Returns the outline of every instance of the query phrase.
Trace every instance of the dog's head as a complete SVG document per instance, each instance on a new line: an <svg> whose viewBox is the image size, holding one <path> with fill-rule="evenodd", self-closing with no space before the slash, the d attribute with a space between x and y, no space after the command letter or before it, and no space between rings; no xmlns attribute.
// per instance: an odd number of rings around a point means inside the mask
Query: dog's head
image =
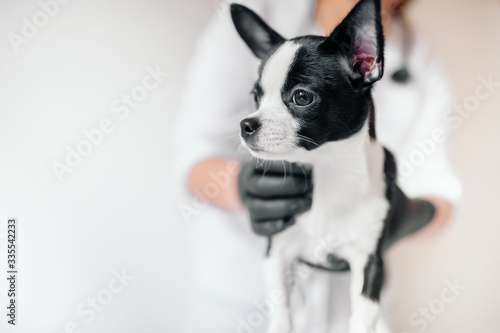
<svg viewBox="0 0 500 333"><path fill-rule="evenodd" d="M266 159L284 159L293 160L296 154L313 150L327 142L346 139L362 129L370 112L371 104L370 87L383 76L383 39L380 14L380 0L361 0L328 37L310 36L299 37L287 40L268 26L260 17L246 7L235 4L231 4L231 13L233 21L239 34L255 55L262 60L257 81L252 90L258 110L241 121L241 143L256 157Z"/></svg>

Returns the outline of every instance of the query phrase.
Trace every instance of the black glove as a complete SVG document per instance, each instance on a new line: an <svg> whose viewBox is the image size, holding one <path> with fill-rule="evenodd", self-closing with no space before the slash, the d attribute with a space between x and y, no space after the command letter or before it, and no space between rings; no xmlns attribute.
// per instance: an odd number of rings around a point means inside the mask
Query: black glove
<svg viewBox="0 0 500 333"><path fill-rule="evenodd" d="M389 220L382 241L381 248L383 252L395 243L401 239L420 230L430 222L434 216L435 212L435 207L428 201L421 199L409 199L397 186L393 186L392 195L393 206L389 216Z"/></svg>
<svg viewBox="0 0 500 333"><path fill-rule="evenodd" d="M294 216L310 209L312 202L312 187L311 170L310 166L280 161L268 161L262 162L252 161L243 164L238 179L238 185L241 199L243 203L249 210L253 230L257 235L271 236L294 224Z"/></svg>

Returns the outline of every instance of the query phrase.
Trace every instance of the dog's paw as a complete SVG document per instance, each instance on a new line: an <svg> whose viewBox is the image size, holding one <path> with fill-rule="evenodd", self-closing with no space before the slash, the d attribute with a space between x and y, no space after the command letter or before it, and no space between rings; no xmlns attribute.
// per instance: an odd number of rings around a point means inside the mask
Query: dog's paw
<svg viewBox="0 0 500 333"><path fill-rule="evenodd" d="M266 333L291 333L292 331L292 324L290 319L289 316L282 315L284 316L274 317L270 318L269 324Z"/></svg>

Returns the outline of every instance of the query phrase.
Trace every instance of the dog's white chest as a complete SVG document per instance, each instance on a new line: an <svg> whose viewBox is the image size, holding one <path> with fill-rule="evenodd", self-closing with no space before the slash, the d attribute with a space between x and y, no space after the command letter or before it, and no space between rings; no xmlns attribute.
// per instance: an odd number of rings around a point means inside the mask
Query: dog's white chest
<svg viewBox="0 0 500 333"><path fill-rule="evenodd" d="M314 182L313 203L311 210L298 217L296 228L300 230L302 247L301 255L309 258L313 257L318 264L326 260L317 253L333 253L348 260L358 255L366 255L374 251L380 238L389 207L389 203L385 196L386 187L383 168L384 154L382 147L374 143L369 142L364 150L365 162L360 164L358 160L346 161L338 161L338 165L352 165L345 169L335 169L335 165L331 167L315 166Z"/></svg>
<svg viewBox="0 0 500 333"><path fill-rule="evenodd" d="M356 205L349 211L337 211L334 206L323 205L315 207L309 212L298 218L297 223L297 228L301 230L305 239L302 256L309 258L313 257L317 263L321 263L326 259L320 254L327 254L332 253L348 260L357 255L363 255L374 251L382 231L389 206L388 202L382 197L373 195L366 198Z"/></svg>

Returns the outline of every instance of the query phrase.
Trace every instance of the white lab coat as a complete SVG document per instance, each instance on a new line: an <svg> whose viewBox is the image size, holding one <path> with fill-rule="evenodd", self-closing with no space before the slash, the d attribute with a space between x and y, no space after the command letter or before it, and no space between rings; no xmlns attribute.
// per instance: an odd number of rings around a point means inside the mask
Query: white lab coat
<svg viewBox="0 0 500 333"><path fill-rule="evenodd" d="M403 63L401 34L396 25L386 36L385 59L385 75L373 90L376 112L376 128L378 140L394 153L403 175L399 178L401 188L410 196L432 195L441 197L456 205L461 196L461 186L449 163L447 155L447 142L431 143L436 130L448 133L450 128L443 115L452 108L453 98L448 80L439 62L429 54L428 49L421 38L415 38L407 63L412 80L404 84L392 81L391 76ZM258 61L237 34L230 20L228 8L221 7L206 27L201 37L189 71L178 124L176 128L174 171L185 193L188 172L197 162L209 157L221 157L242 159L247 156L238 145L239 122L255 108L250 92L257 73ZM193 276L190 304L190 312L185 332L227 333L232 332L265 332L265 322L258 303L264 300L261 264L266 244L265 240L253 234L246 213L228 213L209 206L203 207L184 197L179 205L179 215L189 227L193 238L191 245L194 249ZM285 37L322 33L313 21L314 1L294 0L246 0L241 2L258 12L275 29ZM311 281L309 293L316 293L317 306L314 313L317 324L313 332L327 332L325 323L330 320L333 331L344 331L349 310L346 289L349 275L334 276L319 272ZM333 281L329 286L331 293L345 293L344 298L329 298L325 283L327 279ZM186 216L186 206L193 210Z"/></svg>

